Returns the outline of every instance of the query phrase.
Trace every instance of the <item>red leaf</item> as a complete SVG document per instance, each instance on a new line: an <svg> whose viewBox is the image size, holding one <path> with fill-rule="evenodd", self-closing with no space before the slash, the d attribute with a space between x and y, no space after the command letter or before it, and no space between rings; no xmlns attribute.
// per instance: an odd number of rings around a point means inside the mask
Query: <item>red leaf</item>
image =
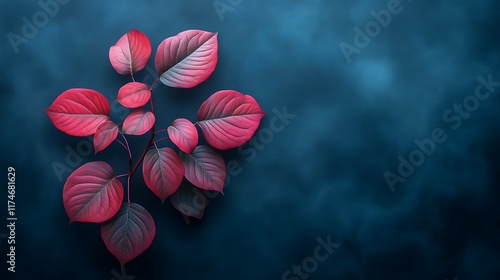
<svg viewBox="0 0 500 280"><path fill-rule="evenodd" d="M123 203L117 214L110 220L101 225L101 236L107 248L119 261L122 267L128 262L132 260L145 251L151 245L156 233L156 227L153 219L149 212L141 206L135 203Z"/></svg>
<svg viewBox="0 0 500 280"><path fill-rule="evenodd" d="M184 176L184 167L180 158L172 148L168 148L152 149L148 151L144 158L143 167L143 174L146 184L151 191L164 202L164 200L175 192L181 183Z"/></svg>
<svg viewBox="0 0 500 280"><path fill-rule="evenodd" d="M217 34L199 30L188 30L166 39L159 45L155 58L155 64L157 72L160 76L160 81L168 86L180 88L191 88L205 81L212 73L215 69L218 59L218 47Z"/></svg>
<svg viewBox="0 0 500 280"><path fill-rule="evenodd" d="M131 135L142 135L151 129L155 122L155 115L151 112L139 109L130 113L125 119L123 123L123 133Z"/></svg>
<svg viewBox="0 0 500 280"><path fill-rule="evenodd" d="M197 114L198 123L201 128L205 138L210 145L221 150L226 150L240 146L247 142L253 135L257 129L261 120L265 113L260 107L254 98L248 95L244 95L234 90L224 90L215 93L206 100L201 106Z"/></svg>
<svg viewBox="0 0 500 280"><path fill-rule="evenodd" d="M129 82L119 89L117 100L120 104L127 108L137 108L142 106L146 104L149 100L151 96L151 92L146 84L138 82Z"/></svg>
<svg viewBox="0 0 500 280"><path fill-rule="evenodd" d="M115 45L110 48L109 53L109 59L114 69L120 74L132 74L144 68L149 60L152 50L150 42L147 36L141 32L133 29L128 33L122 36Z"/></svg>
<svg viewBox="0 0 500 280"><path fill-rule="evenodd" d="M209 146L203 146L203 145L195 148L191 155L180 151L180 156L184 164L185 172L185 176L191 183L200 188L206 190L214 190L223 193L223 189L226 176L226 167L223 158L219 153Z"/></svg>
<svg viewBox="0 0 500 280"><path fill-rule="evenodd" d="M73 172L68 178L63 189L63 199L64 207L69 217L71 222L85 222L100 223L110 219L117 213L123 200L124 192L122 184L116 177L112 168L106 162L98 161L84 164Z"/></svg>
<svg viewBox="0 0 500 280"><path fill-rule="evenodd" d="M198 133L196 128L191 121L186 119L180 118L173 121L172 125L168 127L167 131L170 139L179 149L186 153L192 153L198 143Z"/></svg>
<svg viewBox="0 0 500 280"><path fill-rule="evenodd" d="M180 186L174 194L170 196L170 200L172 204L178 211L187 216L194 217L201 220L204 214L204 209L206 208L207 202L206 197L201 190L185 179Z"/></svg>
<svg viewBox="0 0 500 280"><path fill-rule="evenodd" d="M106 121L100 124L95 133L94 137L93 142L95 153L97 153L102 150L103 150L111 144L117 137L119 131L118 127L113 121L109 120Z"/></svg>
<svg viewBox="0 0 500 280"><path fill-rule="evenodd" d="M72 136L88 136L94 134L101 123L109 119L110 107L108 100L103 95L96 91L88 89L75 88L67 90L58 96L49 108L45 110L47 114L56 128Z"/></svg>

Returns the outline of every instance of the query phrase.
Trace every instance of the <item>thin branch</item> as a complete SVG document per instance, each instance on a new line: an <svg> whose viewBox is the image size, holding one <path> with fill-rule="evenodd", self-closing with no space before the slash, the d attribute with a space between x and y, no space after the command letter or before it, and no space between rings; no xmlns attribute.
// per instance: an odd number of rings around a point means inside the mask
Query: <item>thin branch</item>
<svg viewBox="0 0 500 280"><path fill-rule="evenodd" d="M166 140L170 140L170 138L168 137L164 137L166 138L162 138L158 140L152 142L156 143L155 144L155 145L160 142Z"/></svg>

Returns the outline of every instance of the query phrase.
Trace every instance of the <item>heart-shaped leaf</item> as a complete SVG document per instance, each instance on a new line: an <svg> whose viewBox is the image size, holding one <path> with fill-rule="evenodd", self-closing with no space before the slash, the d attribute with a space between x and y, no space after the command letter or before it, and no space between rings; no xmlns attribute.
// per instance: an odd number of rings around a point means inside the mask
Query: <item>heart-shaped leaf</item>
<svg viewBox="0 0 500 280"><path fill-rule="evenodd" d="M200 107L197 114L198 123L202 130L204 137L211 146L221 150L226 150L240 146L247 142L253 135L257 129L261 120L265 113L260 107L254 98L248 95L245 95L233 90L223 90L213 94Z"/></svg>
<svg viewBox="0 0 500 280"><path fill-rule="evenodd" d="M101 236L107 248L119 261L122 267L128 262L132 260L145 251L151 245L156 233L156 227L153 219L149 212L140 205L133 203L123 203L117 214L110 220L101 225Z"/></svg>
<svg viewBox="0 0 500 280"><path fill-rule="evenodd" d="M170 200L172 204L178 211L187 216L194 217L201 220L204 214L207 203L206 197L201 190L186 180L183 181L177 190L174 194L170 196Z"/></svg>
<svg viewBox="0 0 500 280"><path fill-rule="evenodd" d="M165 147L167 148L153 149L149 150L144 157L143 168L143 174L146 184L151 191L164 202L164 200L175 192L181 183L184 176L184 166L178 154L171 148Z"/></svg>
<svg viewBox="0 0 500 280"><path fill-rule="evenodd" d="M167 131L170 139L179 149L186 153L190 153L194 150L198 143L198 133L196 128L191 121L186 119L180 118L173 121L172 125L168 127Z"/></svg>
<svg viewBox="0 0 500 280"><path fill-rule="evenodd" d="M118 212L122 203L124 192L121 182L117 179L111 166L105 162L101 161L90 162L83 165L74 171L68 178L63 189L63 201L64 207L70 219L70 222L85 222L100 223L110 219Z"/></svg>
<svg viewBox="0 0 500 280"><path fill-rule="evenodd" d="M226 167L223 158L219 153L209 146L202 145L195 148L195 149L190 155L181 151L179 153L184 165L185 172L185 176L191 183L200 188L206 190L214 190L223 193L223 189L226 176Z"/></svg>
<svg viewBox="0 0 500 280"><path fill-rule="evenodd" d="M109 51L109 59L114 69L120 74L132 74L142 69L146 66L151 54L152 50L150 42L147 36L141 32L134 29L121 37L114 46L111 47Z"/></svg>
<svg viewBox="0 0 500 280"><path fill-rule="evenodd" d="M109 119L110 107L108 100L101 94L94 90L78 88L74 88L65 91L57 97L50 107L45 111L56 128L72 136L88 136L94 134L101 123Z"/></svg>
<svg viewBox="0 0 500 280"><path fill-rule="evenodd" d="M123 123L123 133L131 135L143 135L152 128L155 122L155 117L153 113L142 109L138 109L130 113L125 119Z"/></svg>
<svg viewBox="0 0 500 280"><path fill-rule="evenodd" d="M151 96L151 92L146 84L138 82L131 82L126 84L119 89L117 100L120 104L127 108L137 108L142 106L146 104L149 100Z"/></svg>
<svg viewBox="0 0 500 280"><path fill-rule="evenodd" d="M217 34L199 30L188 30L166 39L159 45L155 57L155 65L157 73L160 75L160 81L164 84L168 86L180 88L191 88L196 86L206 80L214 72L218 59L218 47Z"/></svg>
<svg viewBox="0 0 500 280"><path fill-rule="evenodd" d="M95 133L94 137L93 142L95 153L99 153L98 152L103 150L111 144L117 137L119 130L118 126L112 121L108 120L100 124Z"/></svg>

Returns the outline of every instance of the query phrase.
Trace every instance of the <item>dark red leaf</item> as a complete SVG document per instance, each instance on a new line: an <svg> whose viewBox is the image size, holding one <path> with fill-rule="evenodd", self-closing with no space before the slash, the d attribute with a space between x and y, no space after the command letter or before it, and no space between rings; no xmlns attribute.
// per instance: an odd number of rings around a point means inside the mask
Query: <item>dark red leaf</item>
<svg viewBox="0 0 500 280"><path fill-rule="evenodd" d="M120 38L115 45L110 48L109 53L109 59L114 69L120 74L132 74L144 68L149 60L152 50L150 42L147 36L138 30L132 30Z"/></svg>
<svg viewBox="0 0 500 280"><path fill-rule="evenodd" d="M69 217L71 222L85 222L100 223L110 219L118 212L122 203L124 192L121 182L117 179L111 166L105 162L101 161L97 161L84 164L73 172L68 178L63 189L63 199L64 207Z"/></svg>
<svg viewBox="0 0 500 280"><path fill-rule="evenodd" d="M214 190L223 193L223 189L226 176L226 167L223 158L219 153L209 146L202 145L195 148L195 149L190 155L181 151L179 152L185 168L185 176L191 183L200 188L206 190Z"/></svg>
<svg viewBox="0 0 500 280"><path fill-rule="evenodd" d="M117 100L120 104L127 108L137 108L142 106L146 104L149 100L151 96L151 92L146 84L138 82L129 82L119 89Z"/></svg>
<svg viewBox="0 0 500 280"><path fill-rule="evenodd" d="M204 214L207 203L206 197L201 190L186 180L183 180L180 186L174 194L170 196L170 200L172 204L178 211L187 216L194 217L201 220Z"/></svg>
<svg viewBox="0 0 500 280"><path fill-rule="evenodd" d="M94 90L78 88L73 88L66 91L59 95L48 109L45 110L55 127L60 130L72 136L88 136L94 134L100 124L109 119L110 107L108 100L101 94Z"/></svg>
<svg viewBox="0 0 500 280"><path fill-rule="evenodd" d="M118 126L112 121L108 120L100 124L95 133L94 137L93 142L95 153L99 152L99 151L103 150L111 144L117 137L119 130Z"/></svg>
<svg viewBox="0 0 500 280"><path fill-rule="evenodd" d="M165 147L167 148L153 149L148 151L144 158L143 167L143 174L146 184L151 191L164 202L164 200L175 192L181 183L184 176L184 166L178 154L171 148Z"/></svg>
<svg viewBox="0 0 500 280"><path fill-rule="evenodd" d="M107 248L119 261L122 267L128 262L132 260L145 251L151 245L156 233L156 227L153 219L148 211L138 204L124 202L116 215L110 220L101 225L101 236Z"/></svg>
<svg viewBox="0 0 500 280"><path fill-rule="evenodd" d="M191 121L186 119L180 118L173 121L172 125L168 127L167 131L170 139L178 148L186 153L192 153L198 143L198 133L196 128Z"/></svg>
<svg viewBox="0 0 500 280"><path fill-rule="evenodd" d="M155 64L157 72L160 76L160 81L164 84L168 86L180 88L191 88L205 81L212 73L215 69L218 59L218 47L217 34L199 30L188 30L166 39L159 45L155 58Z"/></svg>
<svg viewBox="0 0 500 280"><path fill-rule="evenodd" d="M155 117L153 113L142 109L138 109L130 113L125 119L123 123L123 133L131 135L142 135L151 129L155 122Z"/></svg>
<svg viewBox="0 0 500 280"><path fill-rule="evenodd" d="M201 128L205 138L210 145L221 150L226 150L240 146L247 142L253 135L257 129L261 120L265 113L260 107L254 98L248 95L244 95L234 90L224 90L215 93L206 100L201 106L197 114L198 123Z"/></svg>

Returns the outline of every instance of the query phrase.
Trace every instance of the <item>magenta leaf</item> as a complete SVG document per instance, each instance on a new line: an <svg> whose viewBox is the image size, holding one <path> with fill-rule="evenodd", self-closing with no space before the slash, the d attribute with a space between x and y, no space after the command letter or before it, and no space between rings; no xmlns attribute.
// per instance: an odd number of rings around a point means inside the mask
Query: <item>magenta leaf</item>
<svg viewBox="0 0 500 280"><path fill-rule="evenodd" d="M202 219L207 203L206 197L201 190L186 180L183 180L180 186L174 194L170 196L170 200L173 206L180 212L185 215L190 217L194 217L200 220Z"/></svg>
<svg viewBox="0 0 500 280"><path fill-rule="evenodd" d="M99 153L98 152L103 150L111 144L117 137L119 130L118 126L112 121L108 120L100 124L95 133L94 137L93 142L95 153Z"/></svg>
<svg viewBox="0 0 500 280"><path fill-rule="evenodd" d="M122 36L115 45L110 48L109 53L109 59L114 69L120 74L132 74L144 68L149 60L152 50L150 42L147 36L141 32L133 29L128 33Z"/></svg>
<svg viewBox="0 0 500 280"><path fill-rule="evenodd" d="M131 135L142 135L151 129L155 122L155 117L153 113L142 109L137 109L129 114L125 119L123 123L123 133Z"/></svg>
<svg viewBox="0 0 500 280"><path fill-rule="evenodd" d="M129 82L119 89L117 100L120 104L127 108L137 108L142 106L146 104L150 100L151 96L151 92L146 84L138 82Z"/></svg>
<svg viewBox="0 0 500 280"><path fill-rule="evenodd" d="M214 72L218 59L218 47L217 34L199 30L188 30L166 39L159 45L155 57L155 65L157 73L160 75L160 81L164 84L168 86L180 88L191 88L196 86L206 80Z"/></svg>
<svg viewBox="0 0 500 280"><path fill-rule="evenodd" d="M222 150L226 150L240 146L247 142L253 135L257 129L261 120L265 113L260 107L254 98L248 95L245 95L233 90L223 90L215 93L208 98L200 107L197 114L198 123L202 130L204 136L208 143L215 148Z"/></svg>
<svg viewBox="0 0 500 280"><path fill-rule="evenodd" d="M70 222L85 222L100 223L110 219L118 212L124 196L124 192L122 184L116 177L112 168L106 162L98 161L84 164L73 172L68 178L63 189L63 201L64 207L70 219Z"/></svg>
<svg viewBox="0 0 500 280"><path fill-rule="evenodd" d="M145 251L151 245L156 233L156 227L153 219L149 212L141 206L135 203L125 203L121 207L116 215L110 220L101 225L101 236L107 248L119 261L122 267L128 262L132 260Z"/></svg>
<svg viewBox="0 0 500 280"><path fill-rule="evenodd" d="M148 151L144 158L143 167L143 174L146 184L151 191L164 202L164 200L175 192L181 183L184 176L184 166L178 154L171 148L165 147L167 148L152 149Z"/></svg>
<svg viewBox="0 0 500 280"><path fill-rule="evenodd" d="M167 129L170 140L181 150L186 153L190 153L194 150L198 143L198 133L196 128L191 121L183 118L179 118L174 120L171 126L170 125Z"/></svg>
<svg viewBox="0 0 500 280"><path fill-rule="evenodd" d="M110 107L108 100L101 94L94 90L78 88L74 88L65 91L57 97L50 107L45 111L56 128L72 136L88 136L94 134L101 123L109 119Z"/></svg>
<svg viewBox="0 0 500 280"><path fill-rule="evenodd" d="M207 190L213 190L222 193L226 176L226 167L223 158L219 153L209 146L202 145L195 148L195 150L190 154L180 151L180 156L183 162L185 171L185 176L189 182L202 189Z"/></svg>

